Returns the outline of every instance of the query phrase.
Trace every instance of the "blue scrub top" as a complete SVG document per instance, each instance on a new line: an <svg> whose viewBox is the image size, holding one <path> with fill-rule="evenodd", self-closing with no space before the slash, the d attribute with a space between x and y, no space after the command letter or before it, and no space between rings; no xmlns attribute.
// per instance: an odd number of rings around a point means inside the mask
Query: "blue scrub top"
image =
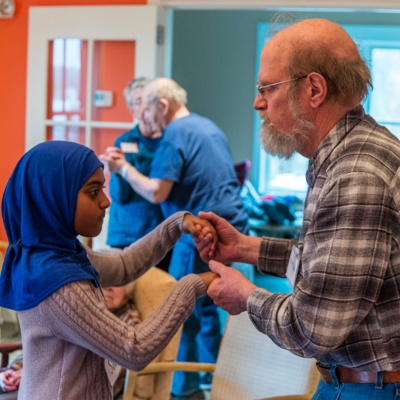
<svg viewBox="0 0 400 400"><path fill-rule="evenodd" d="M163 137L158 146L153 159L150 176L152 178L167 179L175 182L168 199L160 204L165 217L169 216L178 211L186 210L196 215L200 211L212 211L225 218L239 230L243 232L246 230L247 216L239 194L240 186L236 175L227 140L221 129L208 119L193 113L175 120L166 127L163 133Z"/></svg>
<svg viewBox="0 0 400 400"><path fill-rule="evenodd" d="M107 244L113 247L125 247L142 237L153 229L164 220L160 205L151 203L136 192L132 188L123 178L112 172L110 182L110 195L112 200L110 210L110 216L108 233L107 238ZM137 153L125 153L125 159L140 172L147 176L149 175L154 152L160 142L160 138L154 139L145 137L141 134L137 125L133 129L121 135L115 142L115 147L121 147L122 142L137 143Z"/></svg>

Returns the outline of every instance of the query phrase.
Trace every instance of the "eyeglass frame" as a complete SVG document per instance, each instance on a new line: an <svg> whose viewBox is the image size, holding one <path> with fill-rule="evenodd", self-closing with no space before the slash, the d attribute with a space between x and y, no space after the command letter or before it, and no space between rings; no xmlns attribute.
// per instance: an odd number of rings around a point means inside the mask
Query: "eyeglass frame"
<svg viewBox="0 0 400 400"><path fill-rule="evenodd" d="M264 90L265 88L276 86L281 84L290 82L302 79L307 78L309 74L303 76L282 81L274 83L261 86L259 85L261 84L256 84L256 88L261 98L263 98ZM262 91L262 92L260 91L261 89Z"/></svg>

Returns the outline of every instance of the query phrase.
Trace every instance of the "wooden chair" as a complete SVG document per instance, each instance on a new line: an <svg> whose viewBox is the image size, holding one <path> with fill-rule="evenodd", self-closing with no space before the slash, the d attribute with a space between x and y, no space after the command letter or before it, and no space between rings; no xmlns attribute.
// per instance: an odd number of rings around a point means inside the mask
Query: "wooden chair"
<svg viewBox="0 0 400 400"><path fill-rule="evenodd" d="M319 376L314 360L298 357L287 351L278 347L265 335L256 330L246 312L236 316L229 316L216 364L173 362L152 364L136 374L140 375L160 371L173 371L178 370L190 372L214 372L214 376L210 396L211 400L237 400L264 399L274 396L287 396L276 399L310 399L319 381ZM289 395L302 395L302 397L289 397Z"/></svg>
<svg viewBox="0 0 400 400"><path fill-rule="evenodd" d="M14 352L22 349L22 343L21 341L18 341L14 342L8 342L0 343L0 347L1 361L0 368L3 368L7 366L10 360L10 354Z"/></svg>
<svg viewBox="0 0 400 400"><path fill-rule="evenodd" d="M158 268L154 267L133 283L133 300L140 314L142 320L146 319L163 301L171 291L177 282L172 276ZM127 371L124 391L123 400L147 399L152 400L162 400L169 399L173 372L168 370L162 370L144 374L132 371ZM152 368L158 365L171 364L175 361L178 349L181 333L181 328L167 346L151 364Z"/></svg>

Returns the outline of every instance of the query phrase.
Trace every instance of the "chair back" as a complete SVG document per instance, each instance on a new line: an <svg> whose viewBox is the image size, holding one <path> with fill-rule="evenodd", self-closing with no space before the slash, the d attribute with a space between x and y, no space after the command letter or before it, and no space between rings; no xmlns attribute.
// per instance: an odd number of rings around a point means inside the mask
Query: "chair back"
<svg viewBox="0 0 400 400"><path fill-rule="evenodd" d="M218 356L211 392L211 400L240 400L259 399L273 396L297 394L313 393L318 385L319 375L315 366L315 360L301 358L279 347L266 335L258 331L251 322L247 312L243 312L239 315L229 317Z"/></svg>
<svg viewBox="0 0 400 400"><path fill-rule="evenodd" d="M250 160L243 160L245 161L238 162L234 164L234 168L239 182L241 186L241 188L244 184L244 183L247 178L252 165Z"/></svg>
<svg viewBox="0 0 400 400"><path fill-rule="evenodd" d="M177 281L170 275L159 268L153 267L133 283L133 300L143 321L153 312L157 309L172 290ZM169 399L173 371L159 372L154 374L137 376L137 373L133 371L127 371L123 400L149 399L150 400L162 400ZM176 360L181 333L181 328L163 351L151 362L172 361Z"/></svg>

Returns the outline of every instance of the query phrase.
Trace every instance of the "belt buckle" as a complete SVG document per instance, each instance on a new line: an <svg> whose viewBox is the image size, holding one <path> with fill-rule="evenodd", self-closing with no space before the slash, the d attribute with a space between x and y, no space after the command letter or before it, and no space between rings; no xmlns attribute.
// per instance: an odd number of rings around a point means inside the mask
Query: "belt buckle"
<svg viewBox="0 0 400 400"><path fill-rule="evenodd" d="M333 383L333 380L330 371L330 367L328 366L326 366L318 362L317 361L316 365L319 372L322 378L326 383L331 384Z"/></svg>

